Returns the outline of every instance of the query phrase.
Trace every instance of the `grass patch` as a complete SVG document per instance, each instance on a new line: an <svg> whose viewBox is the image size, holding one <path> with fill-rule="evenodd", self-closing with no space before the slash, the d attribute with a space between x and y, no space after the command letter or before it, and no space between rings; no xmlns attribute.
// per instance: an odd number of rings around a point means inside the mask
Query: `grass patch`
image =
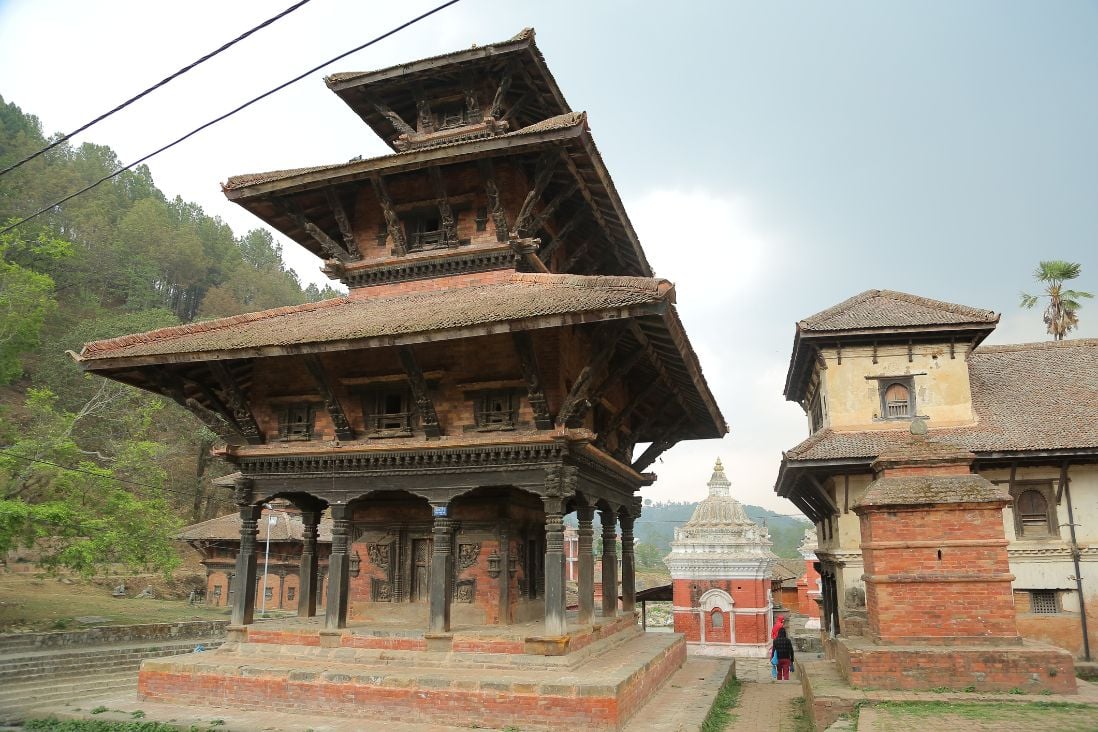
<svg viewBox="0 0 1098 732"><path fill-rule="evenodd" d="M730 677L719 691L707 716L701 725L700 732L722 732L734 719L734 715L729 711L735 707L742 689L741 681L734 677Z"/></svg>
<svg viewBox="0 0 1098 732"><path fill-rule="evenodd" d="M815 732L815 728L814 723L808 711L805 701L803 697L797 697L791 701L791 720L793 724L791 732Z"/></svg>
<svg viewBox="0 0 1098 732"><path fill-rule="evenodd" d="M979 703L927 702L885 702L861 706L860 712L869 706L884 719L888 719L888 728L917 727L929 724L935 728L962 729L969 725L982 729L993 729L1000 725L1009 725L1011 729L1055 730L1059 732L1093 732L1097 730L1095 708L1089 705L1060 701L1017 703L1001 702Z"/></svg>
<svg viewBox="0 0 1098 732"><path fill-rule="evenodd" d="M60 720L52 719L36 719L24 721L22 729L35 732L180 732L180 727L154 722L116 722L100 720ZM190 727L196 732L202 728L196 727Z"/></svg>

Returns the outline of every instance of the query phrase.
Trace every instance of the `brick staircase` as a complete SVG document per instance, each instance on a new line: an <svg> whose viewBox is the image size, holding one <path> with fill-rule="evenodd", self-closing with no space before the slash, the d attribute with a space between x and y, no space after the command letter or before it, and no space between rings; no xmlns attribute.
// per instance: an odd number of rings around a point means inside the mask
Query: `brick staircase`
<svg viewBox="0 0 1098 732"><path fill-rule="evenodd" d="M223 637L147 639L135 642L85 645L69 645L59 648L43 646L41 634L28 634L25 639L10 635L0 642L0 724L10 724L20 721L28 711L111 693L130 691L136 692L138 671L142 660L192 652L200 644L208 650L222 645Z"/></svg>

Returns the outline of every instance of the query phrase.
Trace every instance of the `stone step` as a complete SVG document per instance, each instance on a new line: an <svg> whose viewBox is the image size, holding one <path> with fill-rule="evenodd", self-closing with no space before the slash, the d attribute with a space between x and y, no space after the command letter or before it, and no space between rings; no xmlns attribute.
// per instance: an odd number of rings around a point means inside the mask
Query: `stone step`
<svg viewBox="0 0 1098 732"><path fill-rule="evenodd" d="M58 699L76 698L100 693L105 690L121 688L137 688L137 673L133 669L121 672L105 673L77 680L68 680L60 682L37 681L20 684L6 685L0 692L0 709Z"/></svg>
<svg viewBox="0 0 1098 732"><path fill-rule="evenodd" d="M72 653L61 655L42 654L33 656L25 656L0 662L0 684L5 684L24 678L93 670L121 665L137 667L144 658L171 656L193 651L193 645L186 643L148 647L138 647L117 651L105 648L79 653ZM214 640L204 647L212 649L220 646L222 641Z"/></svg>
<svg viewBox="0 0 1098 732"><path fill-rule="evenodd" d="M0 668L6 664L31 659L61 659L91 656L107 653L116 653L148 649L171 648L186 649L201 644L207 647L211 644L219 644L224 642L223 636L213 638L146 642L119 644L80 646L72 646L61 649L35 650L25 650L14 653L0 653Z"/></svg>

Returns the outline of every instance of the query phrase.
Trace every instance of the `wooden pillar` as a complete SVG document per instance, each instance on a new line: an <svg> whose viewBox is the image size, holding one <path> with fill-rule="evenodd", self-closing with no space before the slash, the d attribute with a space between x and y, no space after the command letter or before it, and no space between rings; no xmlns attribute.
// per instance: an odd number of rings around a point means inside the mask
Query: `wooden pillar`
<svg viewBox="0 0 1098 732"><path fill-rule="evenodd" d="M624 612L630 614L634 611L636 602L635 562L634 549L634 516L623 514L620 518L622 546L622 566L621 570L622 598L622 607Z"/></svg>
<svg viewBox="0 0 1098 732"><path fill-rule="evenodd" d="M429 632L434 633L446 633L450 631L451 617L451 589L453 574L453 558L452 553L453 523L448 514L448 503L431 503L434 517L430 583L429 588Z"/></svg>
<svg viewBox="0 0 1098 732"><path fill-rule="evenodd" d="M594 508L590 506L577 507L578 528L578 619L580 624L591 624L594 617L594 582L593 525Z"/></svg>
<svg viewBox="0 0 1098 732"><path fill-rule="evenodd" d="M257 576L256 543L261 506L252 505L253 497L252 488L253 482L250 478L238 477L234 484L234 501L238 507L241 519L240 542L233 581L235 590L232 604L231 625L248 625L253 622Z"/></svg>
<svg viewBox="0 0 1098 732"><path fill-rule="evenodd" d="M600 518L602 525L602 537L603 541L602 562L602 616L607 617L613 617L617 615L618 595L617 562L616 545L616 512L609 510L599 510Z"/></svg>
<svg viewBox="0 0 1098 732"><path fill-rule="evenodd" d="M303 549L300 562L297 613L299 617L315 617L317 608L318 568L317 545L318 527L320 516L320 511L302 511L301 515L303 524Z"/></svg>
<svg viewBox="0 0 1098 732"><path fill-rule="evenodd" d="M545 544L544 565L545 599L545 636L563 636L567 631L564 578L563 525L562 500L558 497L543 498L545 509Z"/></svg>
<svg viewBox="0 0 1098 732"><path fill-rule="evenodd" d="M328 572L328 588L326 600L325 625L326 629L338 629L346 627L348 611L349 591L349 559L348 555L351 511L346 504L333 504L330 509L333 523L332 534L332 544Z"/></svg>
<svg viewBox="0 0 1098 732"><path fill-rule="evenodd" d="M509 570L510 564L510 534L509 527L505 524L499 528L499 547L497 551L498 560L499 602L498 612L500 625L508 625L512 623L511 608L511 574Z"/></svg>

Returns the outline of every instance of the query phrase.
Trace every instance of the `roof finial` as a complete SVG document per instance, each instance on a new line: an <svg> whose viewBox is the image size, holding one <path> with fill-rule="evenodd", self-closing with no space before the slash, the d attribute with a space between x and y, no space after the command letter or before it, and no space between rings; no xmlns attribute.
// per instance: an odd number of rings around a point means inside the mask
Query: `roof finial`
<svg viewBox="0 0 1098 732"><path fill-rule="evenodd" d="M730 495L730 490L731 484L724 472L723 465L719 457L715 461L713 473L708 484L710 491L710 496L715 496L726 497Z"/></svg>

